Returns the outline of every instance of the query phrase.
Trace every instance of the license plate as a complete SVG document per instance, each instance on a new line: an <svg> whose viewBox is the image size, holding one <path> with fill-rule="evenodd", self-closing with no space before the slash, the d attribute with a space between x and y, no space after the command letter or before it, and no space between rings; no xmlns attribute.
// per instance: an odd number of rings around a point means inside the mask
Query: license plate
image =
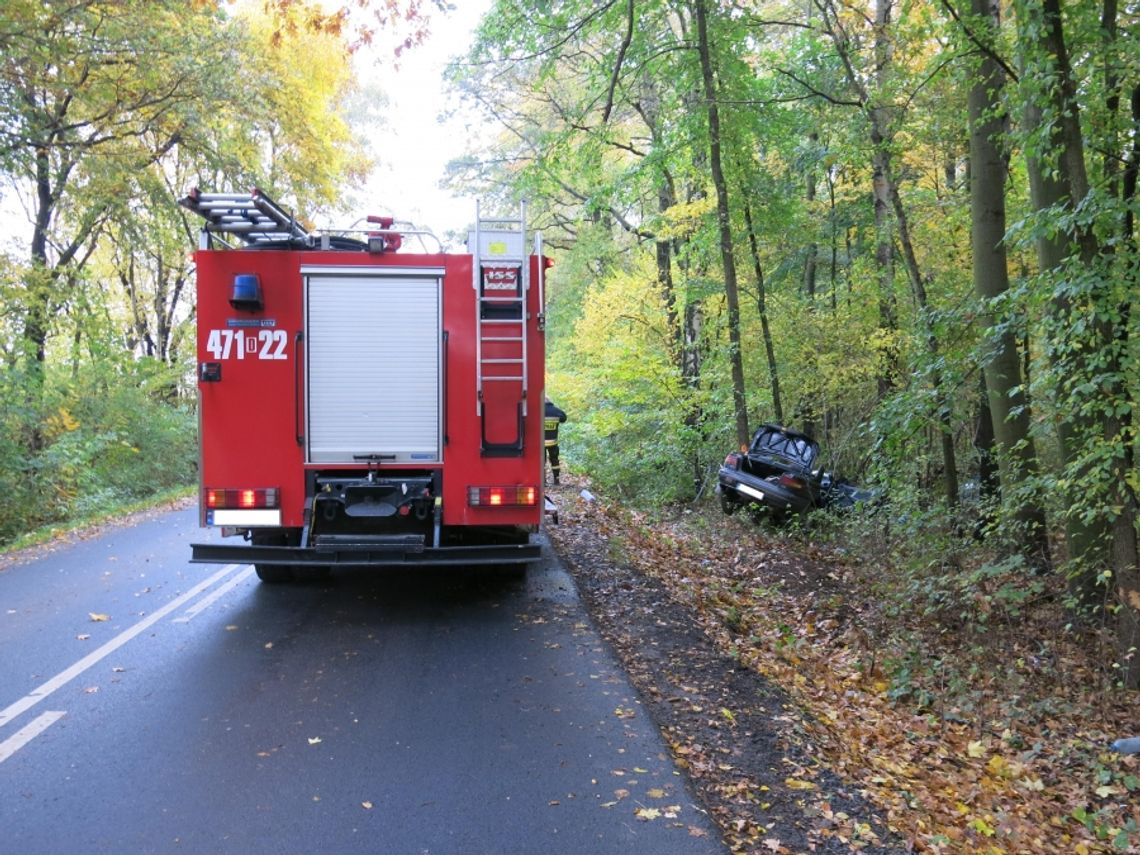
<svg viewBox="0 0 1140 855"><path fill-rule="evenodd" d="M761 502L765 501L765 497L763 493L755 489L743 484L738 484L736 488L739 492L743 493Z"/></svg>

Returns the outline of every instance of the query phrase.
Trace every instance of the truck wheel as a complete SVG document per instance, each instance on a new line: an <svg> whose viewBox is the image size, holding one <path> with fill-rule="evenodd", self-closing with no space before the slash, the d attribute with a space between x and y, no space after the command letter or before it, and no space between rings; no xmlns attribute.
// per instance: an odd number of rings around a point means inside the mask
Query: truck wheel
<svg viewBox="0 0 1140 855"><path fill-rule="evenodd" d="M255 569L256 573L260 581L265 583L276 584L290 582L295 579L293 566L287 565L265 564L256 564Z"/></svg>
<svg viewBox="0 0 1140 855"><path fill-rule="evenodd" d="M259 580L265 583L275 584L288 583L297 579L293 565L260 563L255 565L255 570ZM277 546L296 545L300 538L291 531L274 529L272 530L254 530L251 534L251 543L255 546Z"/></svg>

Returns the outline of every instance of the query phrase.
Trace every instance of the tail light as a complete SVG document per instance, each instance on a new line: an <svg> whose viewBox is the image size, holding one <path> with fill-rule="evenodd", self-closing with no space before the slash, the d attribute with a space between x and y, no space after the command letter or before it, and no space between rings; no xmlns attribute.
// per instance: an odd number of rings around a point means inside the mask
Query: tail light
<svg viewBox="0 0 1140 855"><path fill-rule="evenodd" d="M468 501L470 506L477 507L528 507L537 505L538 491L535 486L521 485L511 485L507 486L468 486Z"/></svg>
<svg viewBox="0 0 1140 855"><path fill-rule="evenodd" d="M741 453L735 452L731 452L726 457L723 466L734 469L739 469L742 457Z"/></svg>
<svg viewBox="0 0 1140 855"><path fill-rule="evenodd" d="M776 482L783 487L796 490L802 490L806 488L806 482L799 478L786 474L781 474Z"/></svg>
<svg viewBox="0 0 1140 855"><path fill-rule="evenodd" d="M207 508L212 510L255 509L271 509L279 507L279 488L205 488L205 504Z"/></svg>

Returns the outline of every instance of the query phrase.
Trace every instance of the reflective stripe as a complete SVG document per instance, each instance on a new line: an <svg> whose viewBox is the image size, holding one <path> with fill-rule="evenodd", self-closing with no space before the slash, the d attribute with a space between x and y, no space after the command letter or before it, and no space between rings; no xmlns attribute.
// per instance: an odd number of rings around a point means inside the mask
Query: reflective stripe
<svg viewBox="0 0 1140 855"><path fill-rule="evenodd" d="M545 447L553 447L558 445L557 439L547 439L543 442Z"/></svg>
<svg viewBox="0 0 1140 855"><path fill-rule="evenodd" d="M560 423L558 417L548 417L544 419L544 429L547 431L557 431Z"/></svg>

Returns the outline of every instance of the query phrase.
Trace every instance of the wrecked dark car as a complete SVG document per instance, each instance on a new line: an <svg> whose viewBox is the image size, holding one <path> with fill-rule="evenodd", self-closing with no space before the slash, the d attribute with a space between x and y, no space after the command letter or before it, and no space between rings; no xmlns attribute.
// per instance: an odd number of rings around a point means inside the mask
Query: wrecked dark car
<svg viewBox="0 0 1140 855"><path fill-rule="evenodd" d="M809 435L772 424L765 424L755 432L747 453L733 452L728 455L719 470L717 490L724 513L731 514L745 506L755 513L766 512L777 520L819 508L849 508L874 498L874 492L860 489L823 471L819 465L820 445Z"/></svg>

